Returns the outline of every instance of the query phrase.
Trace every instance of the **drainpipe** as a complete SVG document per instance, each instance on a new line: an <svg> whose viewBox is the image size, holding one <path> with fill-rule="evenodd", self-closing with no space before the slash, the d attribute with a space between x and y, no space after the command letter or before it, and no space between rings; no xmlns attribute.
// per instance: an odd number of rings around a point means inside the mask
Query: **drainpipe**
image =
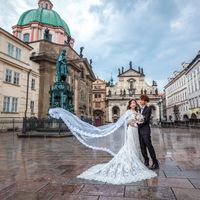
<svg viewBox="0 0 200 200"><path fill-rule="evenodd" d="M26 123L27 117L28 103L28 98L29 88L29 84L30 74L32 70L30 68L27 75L27 83L26 98L26 105L24 117L23 124L23 133L26 133Z"/></svg>
<svg viewBox="0 0 200 200"><path fill-rule="evenodd" d="M29 88L29 84L30 74L32 70L31 69L28 71L27 80L27 85L26 98L26 103L25 116L23 117L27 118L27 114L28 104L28 98Z"/></svg>

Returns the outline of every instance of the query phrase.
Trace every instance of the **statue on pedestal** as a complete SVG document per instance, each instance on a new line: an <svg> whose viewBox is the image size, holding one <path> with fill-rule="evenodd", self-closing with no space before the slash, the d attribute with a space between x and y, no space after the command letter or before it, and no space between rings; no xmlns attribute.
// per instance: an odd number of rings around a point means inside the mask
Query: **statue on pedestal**
<svg viewBox="0 0 200 200"><path fill-rule="evenodd" d="M56 64L56 81L65 81L68 73L67 63L66 56L66 51L67 50L63 49L59 56L57 61Z"/></svg>
<svg viewBox="0 0 200 200"><path fill-rule="evenodd" d="M67 63L66 56L66 51L64 48L59 55L59 56L56 63L56 79L54 83L50 88L49 95L50 93L50 104L49 108L53 108L60 107L70 111L70 112L74 112L73 97L73 93L72 89L69 84L66 80L68 73Z"/></svg>

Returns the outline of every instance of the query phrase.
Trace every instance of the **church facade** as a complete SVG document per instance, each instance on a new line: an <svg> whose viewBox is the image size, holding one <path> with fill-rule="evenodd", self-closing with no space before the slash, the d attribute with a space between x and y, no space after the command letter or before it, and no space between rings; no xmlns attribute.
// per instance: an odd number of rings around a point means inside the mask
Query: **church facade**
<svg viewBox="0 0 200 200"><path fill-rule="evenodd" d="M113 80L112 77L106 89L106 93L107 115L107 120L106 118L107 123L111 122L115 122L127 109L128 102L130 99L134 99L139 102L140 97L142 94L146 94L149 96L150 100L149 105L152 109L152 123L157 123L159 119L159 108L158 103L160 98L158 94L157 84L154 80L151 86L145 80L145 75L143 69L143 68L138 67L138 69L137 70L132 67L132 62L129 63L129 68L125 71L124 68L118 69L118 75L116 84L113 84Z"/></svg>

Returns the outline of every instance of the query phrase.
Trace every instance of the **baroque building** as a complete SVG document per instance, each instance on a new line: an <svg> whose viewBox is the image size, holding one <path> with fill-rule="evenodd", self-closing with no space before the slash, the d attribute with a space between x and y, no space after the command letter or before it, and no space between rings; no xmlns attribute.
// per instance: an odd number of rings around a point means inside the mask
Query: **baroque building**
<svg viewBox="0 0 200 200"><path fill-rule="evenodd" d="M108 84L108 86L106 89L106 96L107 112L107 116L106 121L109 122L113 122L117 120L127 109L128 102L130 99L134 99L139 100L141 95L143 94L147 94L149 96L150 100L149 105L152 109L152 123L156 123L159 119L159 111L158 102L160 97L158 95L157 83L154 80L151 86L145 80L145 76L143 68L138 67L137 71L134 67L133 69L132 62L129 63L129 67L126 71L123 67L120 69L118 69L118 79L116 84L114 86L112 77Z"/></svg>
<svg viewBox="0 0 200 200"><path fill-rule="evenodd" d="M20 39L28 44L32 47L32 53L30 57L31 60L39 64L39 68L40 80L39 88L38 117L42 118L46 118L48 116L49 100L49 91L55 79L56 71L56 61L60 52L64 49L66 49L67 60L68 68L69 73L67 79L73 90L74 94L73 98L73 102L75 110L75 114L79 116L86 115L90 118L92 118L92 82L96 79L91 66L87 59L83 57L83 46L80 51L80 54L76 52L73 48L74 40L71 36L69 28L65 21L61 18L57 12L52 9L53 5L50 0L39 0L38 4L39 6L37 9L33 9L25 12L21 15L18 21L17 25L13 26L13 34Z"/></svg>
<svg viewBox="0 0 200 200"><path fill-rule="evenodd" d="M169 80L168 84L164 87L165 89L166 107L167 121L184 120L190 119L189 118L188 113L189 109L188 100L188 96L187 81L186 72L188 64L189 63L183 63L182 66L182 70L174 72L173 77L169 78L168 80Z"/></svg>
<svg viewBox="0 0 200 200"><path fill-rule="evenodd" d="M105 124L106 120L106 86L106 81L102 80L98 77L97 77L96 81L93 82L93 121L95 126L99 126L103 124Z"/></svg>
<svg viewBox="0 0 200 200"><path fill-rule="evenodd" d="M30 60L31 53L33 49L31 46L23 42L11 34L1 28L0 29L0 114L0 118L6 118L10 119L19 118L23 118L24 116L31 117L38 117L38 110L39 88L39 65L36 63Z"/></svg>

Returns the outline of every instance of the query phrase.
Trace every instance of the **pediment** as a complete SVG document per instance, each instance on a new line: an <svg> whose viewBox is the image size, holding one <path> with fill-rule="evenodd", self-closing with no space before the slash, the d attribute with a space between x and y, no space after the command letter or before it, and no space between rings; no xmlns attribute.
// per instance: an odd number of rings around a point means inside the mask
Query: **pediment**
<svg viewBox="0 0 200 200"><path fill-rule="evenodd" d="M128 76L132 77L136 76L136 77L140 76L144 76L144 75L133 69L130 69L126 71L119 75L117 76L120 77L130 77Z"/></svg>

